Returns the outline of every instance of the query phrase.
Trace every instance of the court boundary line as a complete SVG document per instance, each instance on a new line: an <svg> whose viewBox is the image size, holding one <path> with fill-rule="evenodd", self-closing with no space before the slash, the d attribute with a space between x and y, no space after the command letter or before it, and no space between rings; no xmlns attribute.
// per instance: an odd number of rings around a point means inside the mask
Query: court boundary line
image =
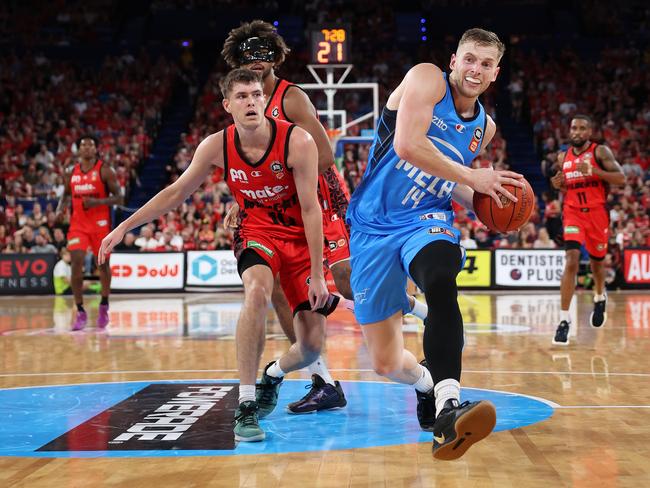
<svg viewBox="0 0 650 488"><path fill-rule="evenodd" d="M192 374L201 373L236 373L238 369L203 369L199 370L137 370L115 371L61 372L23 373L4 373L0 374L0 378L9 377L61 376L79 375L142 374L155 374L178 373ZM573 371L526 371L504 370L463 370L462 373L479 374L513 374L568 375L613 376L650 377L650 373L618 372L595 372ZM337 369L330 369L331 372L337 372L374 373L374 369L341 368Z"/></svg>
<svg viewBox="0 0 650 488"><path fill-rule="evenodd" d="M460 388L471 390L484 391L515 396L520 396L538 401L547 405L554 409L609 409L613 408L624 409L650 409L650 405L561 405L551 400L545 398L523 393L468 386ZM193 378L189 379L179 378L151 380L138 380L118 381L96 382L72 383L48 385L36 385L2 388L0 388L0 391L4 391L34 388L54 388L74 386L83 386L109 384L138 383L149 381L179 382L186 381L199 382L203 381L210 382L218 381L223 382L233 381L238 383L239 379L235 378L231 379L213 378ZM361 380L344 380L344 382L351 383L375 383L400 384L388 381ZM308 379L292 378L288 378L284 381L309 381Z"/></svg>

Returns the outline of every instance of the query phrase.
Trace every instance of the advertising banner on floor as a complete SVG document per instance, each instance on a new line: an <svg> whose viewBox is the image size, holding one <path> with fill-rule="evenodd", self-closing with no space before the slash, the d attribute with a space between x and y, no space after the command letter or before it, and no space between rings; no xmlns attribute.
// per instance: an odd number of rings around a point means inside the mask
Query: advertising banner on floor
<svg viewBox="0 0 650 488"><path fill-rule="evenodd" d="M500 286L530 288L559 287L564 268L565 250L521 249L496 249L495 254L495 285Z"/></svg>
<svg viewBox="0 0 650 488"><path fill-rule="evenodd" d="M187 251L187 267L186 286L205 286L205 287L243 285L237 270L237 263L233 251L229 250L222 251Z"/></svg>
<svg viewBox="0 0 650 488"><path fill-rule="evenodd" d="M491 286L492 269L491 250L467 250L467 255L463 270L458 275L456 280L458 288L487 288Z"/></svg>
<svg viewBox="0 0 650 488"><path fill-rule="evenodd" d="M37 254L4 254L0 255L0 295L23 295L54 294L53 279L53 269L58 258L56 254L52 253Z"/></svg>
<svg viewBox="0 0 650 488"><path fill-rule="evenodd" d="M165 253L148 253L112 253L110 259L110 264L112 277L111 290L160 291L182 291L184 287L184 267L185 259L184 254L179 252Z"/></svg>
<svg viewBox="0 0 650 488"><path fill-rule="evenodd" d="M626 283L632 285L650 285L650 249L624 249L624 275Z"/></svg>

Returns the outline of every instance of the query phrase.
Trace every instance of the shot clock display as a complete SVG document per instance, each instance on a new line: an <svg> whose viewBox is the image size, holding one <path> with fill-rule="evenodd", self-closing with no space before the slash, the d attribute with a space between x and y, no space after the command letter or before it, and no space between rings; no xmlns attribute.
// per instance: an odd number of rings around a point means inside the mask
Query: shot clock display
<svg viewBox="0 0 650 488"><path fill-rule="evenodd" d="M327 65L328 64L343 64L348 63L349 39L349 29L346 27L324 27L320 28L313 28L311 31L311 62L315 64Z"/></svg>

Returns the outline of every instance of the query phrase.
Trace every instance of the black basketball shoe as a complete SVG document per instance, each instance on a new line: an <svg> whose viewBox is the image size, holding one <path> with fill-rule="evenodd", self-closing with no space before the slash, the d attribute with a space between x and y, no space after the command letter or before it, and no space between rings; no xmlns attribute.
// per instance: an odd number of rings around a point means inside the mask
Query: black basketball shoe
<svg viewBox="0 0 650 488"><path fill-rule="evenodd" d="M435 401L432 393L425 393L415 390L417 398L417 416L421 429L428 432L433 432L433 428L435 420L436 414ZM419 363L428 370L428 365L425 359Z"/></svg>
<svg viewBox="0 0 650 488"><path fill-rule="evenodd" d="M338 381L335 381L335 386L327 383L317 374L312 374L312 384L307 386L310 390L304 397L297 401L290 403L287 407L288 412L294 414L303 414L314 413L318 411L344 408L347 404L344 393Z"/></svg>
<svg viewBox="0 0 650 488"><path fill-rule="evenodd" d="M446 401L434 424L433 458L443 460L453 460L462 456L472 445L488 436L496 426L496 411L494 406L490 401L464 402L460 405L457 400L451 399Z"/></svg>
<svg viewBox="0 0 650 488"><path fill-rule="evenodd" d="M606 296L605 299L601 301L594 301L594 307L593 311L590 316L590 325L595 328L601 327L605 325L607 318L606 306L607 302Z"/></svg>
<svg viewBox="0 0 650 488"><path fill-rule="evenodd" d="M256 385L256 401L258 405L258 411L257 411L259 418L263 418L269 415L276 408L280 388L283 378L276 378L271 376L266 373L267 369L276 361L271 361L264 369L260 383Z"/></svg>
<svg viewBox="0 0 650 488"><path fill-rule="evenodd" d="M551 344L565 346L569 344L569 336L570 324L566 320L562 320L558 326Z"/></svg>

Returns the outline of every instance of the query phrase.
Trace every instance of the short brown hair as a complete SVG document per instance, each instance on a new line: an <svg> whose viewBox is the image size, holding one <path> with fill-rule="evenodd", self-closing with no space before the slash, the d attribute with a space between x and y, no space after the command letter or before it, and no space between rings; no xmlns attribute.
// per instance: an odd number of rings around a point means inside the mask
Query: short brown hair
<svg viewBox="0 0 650 488"><path fill-rule="evenodd" d="M505 46L494 32L489 31L479 28L473 28L464 32L459 42L459 46L467 42L473 42L479 45L495 46L498 51L499 60L501 59L505 51Z"/></svg>
<svg viewBox="0 0 650 488"><path fill-rule="evenodd" d="M270 40L275 45L275 65L278 66L282 64L290 50L287 46L283 38L277 33L277 29L270 23L260 20L254 20L247 23L243 23L237 28L231 30L226 39L221 54L228 65L233 68L238 68L240 65L239 60L240 56L239 51L239 45L243 42L252 37L258 37Z"/></svg>
<svg viewBox="0 0 650 488"><path fill-rule="evenodd" d="M246 84L258 82L258 83L262 84L262 79L261 74L251 70L242 68L238 68L230 71L225 77L220 80L220 88L224 98L228 98L233 86L237 83L242 83Z"/></svg>

